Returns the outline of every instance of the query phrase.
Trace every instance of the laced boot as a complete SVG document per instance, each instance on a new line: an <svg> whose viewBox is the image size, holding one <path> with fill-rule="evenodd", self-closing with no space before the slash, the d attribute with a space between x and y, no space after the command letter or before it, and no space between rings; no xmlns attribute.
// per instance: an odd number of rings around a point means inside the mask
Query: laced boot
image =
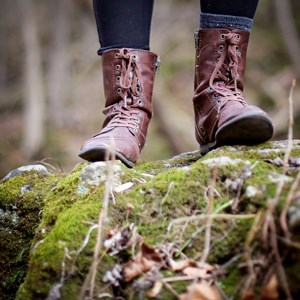
<svg viewBox="0 0 300 300"><path fill-rule="evenodd" d="M215 29L200 29L195 35L196 54L195 75L195 91L193 99L195 118L195 128L196 138L200 146L200 151L202 155L210 150L223 145L252 145L261 143L269 140L272 136L274 131L272 122L266 113L261 109L246 103L243 93L243 80L246 61L246 55L249 36L249 32L241 30Z"/></svg>
<svg viewBox="0 0 300 300"><path fill-rule="evenodd" d="M90 161L101 161L106 160L107 153L115 152L116 159L121 160L127 167L132 167L137 160L142 149L145 143L148 125L152 115L152 93L155 75L159 62L157 55L146 50L126 49L114 49L106 51L102 55L104 87L106 101L105 108L103 112L106 117L101 131L85 142L81 149L79 156L84 159Z"/></svg>

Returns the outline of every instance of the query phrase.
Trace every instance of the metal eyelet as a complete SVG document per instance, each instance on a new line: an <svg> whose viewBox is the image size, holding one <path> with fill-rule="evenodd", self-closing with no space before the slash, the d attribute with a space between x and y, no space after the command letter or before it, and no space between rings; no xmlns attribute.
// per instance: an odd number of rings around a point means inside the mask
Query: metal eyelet
<svg viewBox="0 0 300 300"><path fill-rule="evenodd" d="M116 65L116 70L120 70L121 66L120 65Z"/></svg>
<svg viewBox="0 0 300 300"><path fill-rule="evenodd" d="M143 105L143 101L140 99L137 101L139 106L142 106Z"/></svg>
<svg viewBox="0 0 300 300"><path fill-rule="evenodd" d="M118 88L117 91L119 93L121 93L121 88Z"/></svg>
<svg viewBox="0 0 300 300"><path fill-rule="evenodd" d="M237 34L236 33L235 38L239 40L240 38L240 34Z"/></svg>
<svg viewBox="0 0 300 300"><path fill-rule="evenodd" d="M213 95L213 99L217 99L218 97L217 93L214 93Z"/></svg>
<svg viewBox="0 0 300 300"><path fill-rule="evenodd" d="M113 110L114 111L116 111L116 107L114 105Z"/></svg>
<svg viewBox="0 0 300 300"><path fill-rule="evenodd" d="M117 76L116 79L118 81L120 81L120 76Z"/></svg>
<svg viewBox="0 0 300 300"><path fill-rule="evenodd" d="M225 40L225 34L220 34L220 38L221 40Z"/></svg>
<svg viewBox="0 0 300 300"><path fill-rule="evenodd" d="M115 53L115 58L119 58L119 53Z"/></svg>
<svg viewBox="0 0 300 300"><path fill-rule="evenodd" d="M239 46L237 46L235 48L237 52L239 50Z"/></svg>
<svg viewBox="0 0 300 300"><path fill-rule="evenodd" d="M138 55L134 54L131 56L135 59L138 57L136 56Z"/></svg>
<svg viewBox="0 0 300 300"><path fill-rule="evenodd" d="M224 45L219 45L218 50L219 52L223 52L224 48Z"/></svg>
<svg viewBox="0 0 300 300"><path fill-rule="evenodd" d="M214 90L210 87L208 87L208 91L211 92Z"/></svg>

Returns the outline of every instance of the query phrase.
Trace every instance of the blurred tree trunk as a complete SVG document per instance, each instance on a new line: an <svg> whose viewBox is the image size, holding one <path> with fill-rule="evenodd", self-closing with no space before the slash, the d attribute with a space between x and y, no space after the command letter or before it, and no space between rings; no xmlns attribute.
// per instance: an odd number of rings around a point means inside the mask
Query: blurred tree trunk
<svg viewBox="0 0 300 300"><path fill-rule="evenodd" d="M285 46L290 57L294 68L297 73L298 77L300 77L300 44L296 28L293 19L292 9L290 0L276 0L272 3L274 3L276 15L277 20Z"/></svg>
<svg viewBox="0 0 300 300"><path fill-rule="evenodd" d="M23 147L24 153L27 157L31 157L39 151L44 141L44 123L45 99L43 83L43 77L41 55L41 49L38 36L38 25L36 21L36 14L34 10L35 6L33 5L32 0L19 0L19 4L22 14L22 31L24 43L24 52L19 53L24 55L25 67L24 72L25 94L24 109L24 132Z"/></svg>
<svg viewBox="0 0 300 300"><path fill-rule="evenodd" d="M50 124L54 127L62 127L64 123L66 114L65 109L65 104L68 94L68 88L70 80L70 75L68 67L69 63L68 54L68 48L70 32L69 12L70 6L70 0L54 0L48 5L52 5L54 16L52 24L52 43L49 47L49 53L48 85L49 115Z"/></svg>

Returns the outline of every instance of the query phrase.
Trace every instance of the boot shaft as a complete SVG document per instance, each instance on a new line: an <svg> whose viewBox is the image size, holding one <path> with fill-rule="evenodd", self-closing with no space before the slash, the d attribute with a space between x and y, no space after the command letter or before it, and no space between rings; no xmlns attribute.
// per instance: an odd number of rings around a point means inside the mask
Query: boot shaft
<svg viewBox="0 0 300 300"><path fill-rule="evenodd" d="M104 84L104 89L106 101L105 107L107 107L117 103L123 100L132 103L139 101L139 107L148 113L150 118L152 114L152 93L156 70L159 64L159 60L157 55L151 52L145 50L127 49L114 49L106 51L102 55L103 76Z"/></svg>
<svg viewBox="0 0 300 300"><path fill-rule="evenodd" d="M249 36L249 32L243 30L233 29L235 30L213 28L215 29L201 29L195 33L196 60L195 61L195 79L194 86L195 90L203 90L209 86L211 76L213 76L212 81L232 81L236 80L237 88L243 91L243 87L244 85L243 80L246 63L246 58ZM221 58L224 59L224 63L221 63L219 73L213 74L214 71ZM231 67L234 61L237 68L235 75L234 71Z"/></svg>

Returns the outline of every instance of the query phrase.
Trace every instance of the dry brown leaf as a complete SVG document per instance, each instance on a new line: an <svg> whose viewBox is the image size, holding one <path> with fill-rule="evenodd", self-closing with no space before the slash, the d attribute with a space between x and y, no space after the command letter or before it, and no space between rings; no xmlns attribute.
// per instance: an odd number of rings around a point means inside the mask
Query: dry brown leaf
<svg viewBox="0 0 300 300"><path fill-rule="evenodd" d="M123 272L125 281L128 282L137 277L143 273L148 271L155 266L159 266L159 265L162 261L162 259L159 253L154 249L150 247L143 243L141 246L141 249L135 257L135 258L129 261L123 265Z"/></svg>
<svg viewBox="0 0 300 300"><path fill-rule="evenodd" d="M273 274L269 280L267 284L262 290L260 294L260 296L256 294L251 290L243 291L242 295L241 300L252 300L256 299L265 300L277 300L279 299L278 286L278 280L275 274Z"/></svg>
<svg viewBox="0 0 300 300"><path fill-rule="evenodd" d="M191 262L188 267L184 268L182 271L182 273L188 276L189 276L197 278L205 279L210 276L211 276L211 273L214 269L214 267L206 263L201 264L197 264L193 262Z"/></svg>
<svg viewBox="0 0 300 300"><path fill-rule="evenodd" d="M187 267L181 271L185 275L197 278L206 279L211 274L208 274L206 270L195 267Z"/></svg>
<svg viewBox="0 0 300 300"><path fill-rule="evenodd" d="M147 296L150 298L155 298L160 292L163 286L163 282L161 281L156 281L153 286L152 289L147 292Z"/></svg>
<svg viewBox="0 0 300 300"><path fill-rule="evenodd" d="M125 281L128 282L137 277L143 273L149 271L151 268L155 266L155 262L147 259L143 257L141 252L139 252L136 256L134 260L129 261L123 265L123 272Z"/></svg>
<svg viewBox="0 0 300 300"><path fill-rule="evenodd" d="M157 262L162 262L162 257L158 252L156 249L150 247L144 243L141 246L141 251L143 256L148 259Z"/></svg>
<svg viewBox="0 0 300 300"><path fill-rule="evenodd" d="M253 291L249 290L244 291L242 293L241 300L253 300L255 299L255 295Z"/></svg>
<svg viewBox="0 0 300 300"><path fill-rule="evenodd" d="M187 290L187 293L179 295L179 299L182 300L222 300L222 298L218 290L215 286L211 286L205 283L194 283L189 286Z"/></svg>
<svg viewBox="0 0 300 300"><path fill-rule="evenodd" d="M263 289L261 295L261 300L277 300L279 299L278 288L278 282L277 278L275 274L273 274L269 280L267 284Z"/></svg>
<svg viewBox="0 0 300 300"><path fill-rule="evenodd" d="M181 271L186 268L190 266L192 266L192 264L194 264L192 261L188 260L175 261L171 259L170 259L169 263L171 270L175 272L177 271Z"/></svg>

